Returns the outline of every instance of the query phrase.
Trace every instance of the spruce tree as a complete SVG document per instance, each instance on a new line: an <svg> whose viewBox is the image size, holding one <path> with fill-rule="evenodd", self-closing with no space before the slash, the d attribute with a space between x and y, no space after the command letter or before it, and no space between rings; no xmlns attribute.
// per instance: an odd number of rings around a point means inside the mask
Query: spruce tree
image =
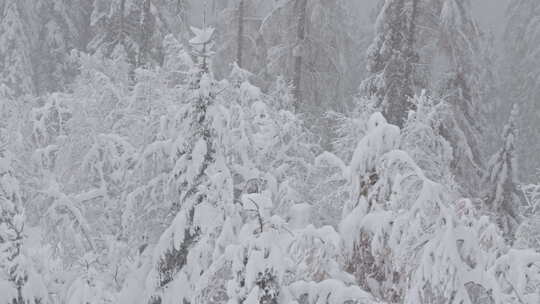
<svg viewBox="0 0 540 304"><path fill-rule="evenodd" d="M380 107L388 122L399 126L403 126L409 110L415 108L411 100L415 92L414 83L414 65L418 60L418 56L415 50L415 39L418 10L418 0L387 0L381 10L376 23L376 35L373 42L368 51L368 70L371 76L363 82L362 87L365 94L376 98L376 104Z"/></svg>
<svg viewBox="0 0 540 304"><path fill-rule="evenodd" d="M215 61L213 65L217 77L223 77L228 76L231 64L235 63L240 67L251 72L257 77L260 82L264 76L264 62L266 54L266 50L259 29L263 20L263 12L259 10L260 1L256 0L242 0L240 1L230 1L225 9L222 10L216 22L218 24L216 36L216 52Z"/></svg>
<svg viewBox="0 0 540 304"><path fill-rule="evenodd" d="M210 61L212 50L214 28L191 28L196 35L190 41L196 62L195 67L191 70L184 97L187 107L183 117L187 124L187 132L175 152L176 163L173 172L173 190L177 191L177 200L174 204L172 212L176 215L172 223L162 236L158 244L158 249L155 254L157 261L150 275L155 282L155 292L148 298L149 303L160 303L173 296L167 289L168 285L173 283L178 275L189 278L174 284L181 284L184 291L182 298L189 303L192 285L204 271L212 257L213 251L210 247L218 236L221 218L220 214L228 200L221 197L223 184L216 184L215 175L223 175L223 183L227 183L227 170L223 165L223 159L220 155L215 142L215 131L212 126L212 117L208 109L213 106L216 95L216 84L210 71Z"/></svg>
<svg viewBox="0 0 540 304"><path fill-rule="evenodd" d="M518 142L518 152L521 164L520 177L530 181L535 179L540 163L537 152L540 146L537 140L529 140L537 137L540 131L540 118L538 111L540 88L540 69L538 63L540 59L540 2L533 0L516 0L510 1L507 11L507 23L504 35L505 46L504 67L502 75L505 84L504 89L504 98L519 104L521 112L520 120L518 122L521 136ZM506 113L511 109L507 106L499 110Z"/></svg>
<svg viewBox="0 0 540 304"><path fill-rule="evenodd" d="M34 67L31 57L32 46L29 25L26 21L23 11L24 7L23 2L15 0L7 0L0 3L0 82L10 88L15 96L19 96L25 94L31 94L35 93Z"/></svg>
<svg viewBox="0 0 540 304"><path fill-rule="evenodd" d="M35 303L40 303L46 300L48 295L40 276L36 273L29 258L26 256L24 247L26 238L25 231L25 221L22 203L22 198L18 183L11 166L11 155L6 149L6 143L3 138L0 148L0 288L2 292L0 294L0 301L4 303L20 304ZM26 289L26 285L32 286Z"/></svg>
<svg viewBox="0 0 540 304"><path fill-rule="evenodd" d="M153 7L152 2L148 0L137 0L133 1L123 0L105 1L101 0L97 0L94 5L91 23L95 35L88 45L88 49L92 52L99 52L108 57L116 57L120 54L124 55L132 67L132 69L149 64L158 65L162 63L163 58L161 41L163 34L166 29L158 27L159 20L159 16L151 12L157 12Z"/></svg>
<svg viewBox="0 0 540 304"><path fill-rule="evenodd" d="M440 67L444 72L439 80L442 85L436 88L437 94L450 105L449 115L442 126L443 135L452 144L454 157L452 168L453 172L461 180L467 180L462 185L466 193L473 194L477 192L477 186L482 174L483 160L481 152L482 138L486 123L483 116L484 112L482 108L485 101L481 88L482 63L487 63L480 48L485 39L471 13L471 5L470 1L445 0L440 10L440 22L439 53L442 57L444 64ZM489 81L486 77L483 81Z"/></svg>
<svg viewBox="0 0 540 304"><path fill-rule="evenodd" d="M358 28L351 25L352 20L357 17L348 14L345 3L341 1L300 0L290 1L276 2L273 8L263 20L260 30L263 41L263 47L267 48L265 71L267 79L272 80L273 75L284 77L293 84L293 92L296 102L295 108L301 112L308 114L308 119L319 122L323 121L318 117L328 108L340 110L346 107L349 96L341 92L352 91L359 85L355 71L361 63L363 55L361 52L345 52L347 46L360 47L353 38Z"/></svg>
<svg viewBox="0 0 540 304"><path fill-rule="evenodd" d="M520 221L520 212L519 208L522 203L518 188L518 171L517 162L516 143L518 136L518 130L517 126L518 112L517 106L515 106L503 131L503 145L498 152L493 155L489 161L487 171L484 177L484 201L488 210L494 213L496 220L508 241L512 242L515 231Z"/></svg>

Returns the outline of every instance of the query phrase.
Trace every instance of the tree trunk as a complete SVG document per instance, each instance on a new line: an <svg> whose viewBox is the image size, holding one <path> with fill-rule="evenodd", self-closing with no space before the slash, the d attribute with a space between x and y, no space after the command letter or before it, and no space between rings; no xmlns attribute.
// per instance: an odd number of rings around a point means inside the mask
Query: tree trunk
<svg viewBox="0 0 540 304"><path fill-rule="evenodd" d="M123 40L123 37L125 33L124 28L124 18L125 4L125 0L121 0L120 7L120 15L119 34L119 40Z"/></svg>
<svg viewBox="0 0 540 304"><path fill-rule="evenodd" d="M240 0L239 2L238 11L238 27L237 48L237 55L236 62L239 67L242 67L242 51L243 47L244 25L244 0Z"/></svg>
<svg viewBox="0 0 540 304"><path fill-rule="evenodd" d="M399 0L394 2L394 6L392 8L390 36L391 48L394 52L390 58L383 72L386 89L383 96L385 101L383 113L387 119L389 123L403 127L407 118L408 111L414 109L414 104L410 101L414 96L414 63L418 62L417 55L414 49L418 0L412 0L412 9L410 15L405 14L407 1L405 0Z"/></svg>
<svg viewBox="0 0 540 304"><path fill-rule="evenodd" d="M151 11L150 13L151 5L151 0L144 0L141 14L140 29L141 39L141 43L139 47L138 60L137 66L142 66L148 63L149 56L150 50L150 43L152 34L151 21Z"/></svg>
<svg viewBox="0 0 540 304"><path fill-rule="evenodd" d="M297 111L302 100L302 89L301 85L302 75L302 62L304 49L305 31L306 20L307 10L307 0L296 0L297 27L297 36L296 43L295 47L293 51L293 56L295 60L294 67L294 77L293 81L294 87L294 99L295 97L294 106Z"/></svg>

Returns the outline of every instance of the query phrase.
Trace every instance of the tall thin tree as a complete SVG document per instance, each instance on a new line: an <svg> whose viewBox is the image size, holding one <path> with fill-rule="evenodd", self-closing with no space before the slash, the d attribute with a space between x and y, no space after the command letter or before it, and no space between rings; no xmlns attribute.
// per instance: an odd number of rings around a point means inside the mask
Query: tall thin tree
<svg viewBox="0 0 540 304"><path fill-rule="evenodd" d="M244 25L244 0L240 0L238 6L238 28L237 47L237 51L236 62L240 68L241 66L242 68L242 51L243 47Z"/></svg>
<svg viewBox="0 0 540 304"><path fill-rule="evenodd" d="M306 34L307 1L308 0L297 0L295 4L296 8L295 8L297 20L297 24L296 45L293 54L295 60L294 65L294 74L293 83L294 87L295 107L296 111L299 107L299 105L302 101L302 86L301 88L302 74L303 54L304 42Z"/></svg>

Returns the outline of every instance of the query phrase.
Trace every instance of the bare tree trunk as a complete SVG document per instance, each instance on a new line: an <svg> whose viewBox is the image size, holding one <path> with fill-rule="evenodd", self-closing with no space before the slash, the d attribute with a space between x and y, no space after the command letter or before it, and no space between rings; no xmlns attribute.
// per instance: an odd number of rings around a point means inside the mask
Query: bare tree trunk
<svg viewBox="0 0 540 304"><path fill-rule="evenodd" d="M140 28L141 40L141 44L139 47L138 60L137 66L142 66L146 64L149 58L150 48L150 43L152 34L151 21L151 0L144 0L141 15Z"/></svg>
<svg viewBox="0 0 540 304"><path fill-rule="evenodd" d="M120 13L119 30L119 34L115 43L119 43L124 46L124 48L126 51L130 48L127 44L126 39L127 31L125 27L125 6L126 0L121 0L120 5L120 10L119 15ZM136 54L130 54L128 51L128 55L129 69L128 74L129 90L132 90L135 82L135 67L137 63L137 59Z"/></svg>
<svg viewBox="0 0 540 304"><path fill-rule="evenodd" d="M119 33L119 40L123 40L123 37L125 33L124 28L124 20L125 4L125 0L121 0L120 7L120 23L119 28L120 26Z"/></svg>
<svg viewBox="0 0 540 304"><path fill-rule="evenodd" d="M239 2L238 11L238 27L237 48L237 56L236 61L238 66L242 68L242 51L243 47L244 25L244 0L240 0Z"/></svg>
<svg viewBox="0 0 540 304"><path fill-rule="evenodd" d="M302 100L302 89L301 85L302 75L302 62L304 50L305 31L307 8L307 0L296 0L296 12L298 20L297 25L297 39L295 47L293 51L293 55L295 59L294 68L294 76L293 80L294 88L294 94L295 102L294 107L297 111Z"/></svg>
<svg viewBox="0 0 540 304"><path fill-rule="evenodd" d="M410 15L406 15L406 5L410 2L407 0L398 0L393 3L391 14L392 21L389 32L390 42L390 49L394 50L395 54L391 56L382 72L384 76L385 88L382 97L385 101L383 112L389 123L403 127L409 111L414 109L414 105L411 100L414 96L414 65L418 60L418 55L414 50L416 26L418 9L418 0L411 0L412 8Z"/></svg>
<svg viewBox="0 0 540 304"><path fill-rule="evenodd" d="M407 98L405 101L407 109L402 115L401 120L403 124L406 119L408 111L412 110L416 110L416 106L414 104L411 100L414 96L415 79L414 72L414 66L418 61L418 55L415 50L416 36L416 25L418 14L418 0L412 0L412 6L410 18L408 26L408 33L406 49L405 55L407 58L405 73L405 86L410 88L404 92Z"/></svg>
<svg viewBox="0 0 540 304"><path fill-rule="evenodd" d="M412 0L412 7L411 14L408 26L407 48L406 53L407 58L406 75L406 79L410 88L414 88L414 64L418 62L418 56L414 49L416 41L416 26L418 11L418 0ZM414 94L412 90L409 97L412 98ZM413 110L415 105L409 104L409 107L412 107Z"/></svg>
<svg viewBox="0 0 540 304"><path fill-rule="evenodd" d="M178 35L179 39L186 50L189 50L190 46L189 42L190 32L189 25L188 27L187 6L185 0L177 0L176 9L176 13L178 17L180 26Z"/></svg>

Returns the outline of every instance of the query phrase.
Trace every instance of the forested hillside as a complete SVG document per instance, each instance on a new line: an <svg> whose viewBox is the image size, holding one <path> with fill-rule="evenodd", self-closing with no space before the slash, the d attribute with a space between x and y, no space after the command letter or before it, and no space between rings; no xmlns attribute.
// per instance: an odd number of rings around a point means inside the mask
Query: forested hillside
<svg viewBox="0 0 540 304"><path fill-rule="evenodd" d="M500 35L480 20L471 0L0 0L0 304L536 304L540 303L540 6L539 0L511 0L496 28L505 28Z"/></svg>

